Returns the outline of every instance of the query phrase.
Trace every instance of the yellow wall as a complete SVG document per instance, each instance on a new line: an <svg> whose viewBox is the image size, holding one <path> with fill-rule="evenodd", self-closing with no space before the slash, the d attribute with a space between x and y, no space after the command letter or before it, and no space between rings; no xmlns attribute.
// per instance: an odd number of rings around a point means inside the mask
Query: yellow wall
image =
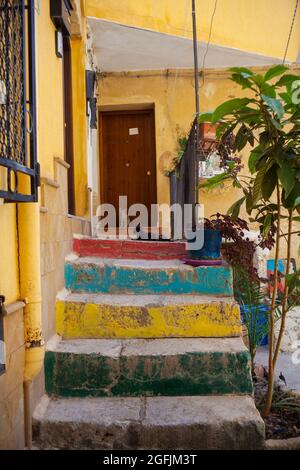
<svg viewBox="0 0 300 470"><path fill-rule="evenodd" d="M41 176L54 179L54 168L53 157L64 158L64 127L63 104L63 61L55 55L55 28L50 17L50 1L41 1L39 15L37 15L37 88L38 122L37 130L38 140L38 158L41 165ZM84 216L87 212L87 143L85 91L85 39L76 38L71 40L72 67L73 114L75 191L75 197L76 215ZM85 38L85 25L83 21L83 37Z"/></svg>
<svg viewBox="0 0 300 470"><path fill-rule="evenodd" d="M154 104L155 108L156 136L158 200L160 204L169 202L169 178L164 175L165 170L170 169L170 162L177 152L178 148L177 140L180 135L188 132L193 118L194 106L194 80L193 71L172 70L167 72L152 71L133 73L115 73L105 74L99 78L99 106L120 106L124 109L135 104ZM200 108L201 112L211 111L224 101L234 97L245 96L245 91L229 79L227 72L215 70L207 72L204 87L200 87ZM200 190L200 201L205 207L205 216L208 217L217 212L226 213L231 204L241 197L239 189L233 188L230 183L226 183L224 187L210 191L206 190ZM245 173L247 173L247 148L242 154L245 165ZM298 258L298 242L293 245L293 256ZM241 213L242 217L247 218L245 211ZM295 69L293 73L299 73L299 69Z"/></svg>
<svg viewBox="0 0 300 470"><path fill-rule="evenodd" d="M17 240L16 219L16 204L8 204L2 205L0 202L0 216L1 238L0 261L0 294L6 296L6 303L10 303L13 302L19 298L19 283L18 260Z"/></svg>
<svg viewBox="0 0 300 470"><path fill-rule="evenodd" d="M211 42L216 44L233 47L274 57L283 57L295 4L295 0L219 0L217 6L213 27ZM184 0L87 0L87 16L96 17L120 23L158 31L180 36L192 38L191 7L191 0ZM207 41L209 33L211 17L214 8L215 0L197 0L198 39L203 41ZM296 60L300 47L300 10L298 10L287 58L292 61Z"/></svg>
<svg viewBox="0 0 300 470"><path fill-rule="evenodd" d="M88 210L87 172L87 128L86 105L85 72L85 40L81 39L72 39L71 43L72 57L72 80L73 102L73 118L74 140L74 160L75 192L75 203L76 215L83 216L87 214ZM86 33L84 27L84 38Z"/></svg>
<svg viewBox="0 0 300 470"><path fill-rule="evenodd" d="M154 104L155 108L157 169L158 203L169 203L169 179L163 173L170 168L171 159L176 155L178 147L177 141L179 136L188 132L192 121L195 107L194 100L194 80L193 71L179 71L174 70L167 73L156 71L133 73L118 73L106 74L100 79L99 100L100 106L122 105L143 104ZM213 110L216 106L225 100L238 95L239 90L237 85L227 79L227 74L223 72L209 72L206 78L205 87L200 89L200 107L201 111ZM231 190L225 197L216 196L208 196L216 202L209 204L209 212L213 214L216 210L225 211L230 203L234 201L237 195L237 190ZM207 196L203 195L201 199L205 200Z"/></svg>
<svg viewBox="0 0 300 470"><path fill-rule="evenodd" d="M37 111L38 117L37 129L38 143L38 157L41 167L41 175L47 177L54 178L53 156L64 158L64 132L63 109L63 89L62 60L57 57L55 53L55 28L50 17L50 2L43 0L40 4L40 12L36 18L37 64L37 103L38 107Z"/></svg>

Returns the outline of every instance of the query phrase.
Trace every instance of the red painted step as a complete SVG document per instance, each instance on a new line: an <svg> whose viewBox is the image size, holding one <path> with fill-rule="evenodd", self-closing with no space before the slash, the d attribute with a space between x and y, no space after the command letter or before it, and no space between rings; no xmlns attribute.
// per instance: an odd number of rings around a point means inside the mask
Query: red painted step
<svg viewBox="0 0 300 470"><path fill-rule="evenodd" d="M152 241L132 240L104 240L92 238L74 238L73 243L73 251L81 257L89 257L112 258L135 259L163 260L182 259L185 257L185 242Z"/></svg>

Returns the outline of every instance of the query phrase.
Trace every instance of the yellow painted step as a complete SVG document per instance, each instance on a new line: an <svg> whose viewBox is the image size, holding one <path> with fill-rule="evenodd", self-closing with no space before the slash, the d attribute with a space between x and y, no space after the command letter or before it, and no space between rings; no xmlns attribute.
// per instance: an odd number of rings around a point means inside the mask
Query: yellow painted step
<svg viewBox="0 0 300 470"><path fill-rule="evenodd" d="M224 337L239 336L241 332L240 316L239 307L234 300L229 297L211 297L195 295L121 295L99 294L77 294L64 291L58 295L56 306L57 326L57 333L66 339L79 338L151 338L174 337Z"/></svg>

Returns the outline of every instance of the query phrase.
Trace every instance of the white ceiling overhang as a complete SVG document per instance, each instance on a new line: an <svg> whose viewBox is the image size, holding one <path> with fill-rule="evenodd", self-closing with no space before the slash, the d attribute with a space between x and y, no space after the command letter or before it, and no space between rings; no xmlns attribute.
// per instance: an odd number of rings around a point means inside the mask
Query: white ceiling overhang
<svg viewBox="0 0 300 470"><path fill-rule="evenodd" d="M93 40L93 47L98 67L101 72L112 72L146 70L154 70L178 68L190 68L194 66L193 49L193 43L190 39L129 26L95 18L88 18ZM234 66L266 66L272 64L281 63L281 59L248 52L233 48L210 44L205 63L205 68L226 68ZM201 67L206 48L206 43L198 42L199 67Z"/></svg>

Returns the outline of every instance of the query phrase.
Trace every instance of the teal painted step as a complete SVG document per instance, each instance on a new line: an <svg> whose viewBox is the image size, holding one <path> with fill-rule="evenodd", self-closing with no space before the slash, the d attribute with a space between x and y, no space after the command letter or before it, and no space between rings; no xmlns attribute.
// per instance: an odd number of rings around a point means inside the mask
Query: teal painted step
<svg viewBox="0 0 300 470"><path fill-rule="evenodd" d="M163 293L190 294L188 293L215 295L232 295L232 277L231 268L226 265L194 268L176 260L169 261L129 260L97 259L93 258L76 258L65 261L65 287L75 292L110 293L133 293L142 294Z"/></svg>
<svg viewBox="0 0 300 470"><path fill-rule="evenodd" d="M120 340L83 340L61 341L56 344L48 346L45 357L46 390L48 394L66 397L103 396L166 396L238 394L252 394L249 354L240 338L190 338L188 339Z"/></svg>

